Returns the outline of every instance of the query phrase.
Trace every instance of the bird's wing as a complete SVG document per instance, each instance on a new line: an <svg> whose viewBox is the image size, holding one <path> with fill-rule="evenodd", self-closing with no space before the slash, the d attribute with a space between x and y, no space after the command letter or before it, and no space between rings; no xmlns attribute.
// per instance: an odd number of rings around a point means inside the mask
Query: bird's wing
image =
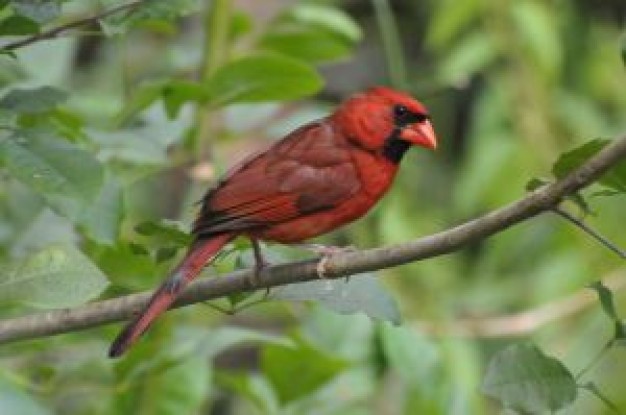
<svg viewBox="0 0 626 415"><path fill-rule="evenodd" d="M362 185L350 154L350 144L326 121L319 121L305 126L295 131L268 149L229 172L221 182L204 197L202 209L194 225L194 233L198 235L209 235L220 232L249 230L287 221L304 215L332 208L357 193Z"/></svg>

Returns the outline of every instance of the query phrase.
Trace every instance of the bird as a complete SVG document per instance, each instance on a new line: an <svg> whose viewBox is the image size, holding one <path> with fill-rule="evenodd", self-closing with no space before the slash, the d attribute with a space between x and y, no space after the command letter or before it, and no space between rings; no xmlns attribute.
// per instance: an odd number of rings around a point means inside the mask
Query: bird
<svg viewBox="0 0 626 415"><path fill-rule="evenodd" d="M144 333L157 317L168 309L187 285L210 263L225 245L238 236L250 238L258 271L265 265L258 241L297 244L336 229L362 216L373 207L390 188L403 157L411 145L433 150L437 148L437 140L428 110L421 102L404 92L382 86L376 86L350 96L328 116L308 123L296 129L264 150L248 157L227 172L203 197L197 217L192 226L193 241L184 257L154 293L141 312L135 315L113 342L109 350L109 357L119 357Z"/></svg>

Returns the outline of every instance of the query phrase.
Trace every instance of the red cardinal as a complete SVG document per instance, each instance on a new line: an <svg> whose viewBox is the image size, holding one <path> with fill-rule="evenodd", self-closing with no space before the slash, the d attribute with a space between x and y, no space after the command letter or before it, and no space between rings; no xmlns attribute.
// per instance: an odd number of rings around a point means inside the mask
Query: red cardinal
<svg viewBox="0 0 626 415"><path fill-rule="evenodd" d="M427 110L423 105L406 94L382 87L375 87L365 92L354 95L341 104L333 114L323 119L306 124L232 170L204 197L202 207L193 227L194 241L185 257L154 294L143 311L129 323L112 344L109 353L111 357L120 356L175 300L182 291L228 242L239 235L244 235L252 240L258 267L263 265L257 240L291 243L301 242L333 230L362 216L382 197L391 185L402 157L412 144L435 150L437 142Z"/></svg>

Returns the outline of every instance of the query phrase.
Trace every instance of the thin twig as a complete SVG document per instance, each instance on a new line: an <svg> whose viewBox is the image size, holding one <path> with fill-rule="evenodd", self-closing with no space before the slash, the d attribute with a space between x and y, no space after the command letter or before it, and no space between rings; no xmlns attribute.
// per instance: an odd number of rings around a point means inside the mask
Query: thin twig
<svg viewBox="0 0 626 415"><path fill-rule="evenodd" d="M606 405L613 413L620 414L622 413L615 403L614 403L603 394L592 382L585 383L587 384L578 385L579 388L587 391L593 395Z"/></svg>
<svg viewBox="0 0 626 415"><path fill-rule="evenodd" d="M577 382L594 367L606 354L614 345L614 339L610 339L580 371L576 373L574 377Z"/></svg>
<svg viewBox="0 0 626 415"><path fill-rule="evenodd" d="M485 316L469 318L455 318L450 322L421 320L417 321L412 325L419 331L437 337L486 338L499 338L523 336L533 332L549 324L576 314L598 303L598 296L587 288L583 288L570 295L533 308L509 314L494 316ZM626 288L626 272L618 271L602 279L603 283L614 292L620 291Z"/></svg>
<svg viewBox="0 0 626 415"><path fill-rule="evenodd" d="M24 47L42 40L54 39L66 31L82 26L91 24L101 19L126 10L131 10L143 3L143 0L139 0L133 2L121 5L102 12L98 14L85 18L64 24L48 30L20 40L13 42L1 47L0 50L7 52L15 50Z"/></svg>
<svg viewBox="0 0 626 415"><path fill-rule="evenodd" d="M568 212L562 209L558 206L554 206L551 210L555 213L572 223L582 230L595 239L607 248L612 251L619 255L622 259L626 259L626 252L614 244L605 237L590 227L586 224L580 219L574 216Z"/></svg>
<svg viewBox="0 0 626 415"><path fill-rule="evenodd" d="M626 135L613 141L579 167L558 181L535 190L517 201L478 218L444 231L406 243L361 251L341 253L330 257L326 263L326 278L337 278L386 268L454 252L464 246L498 233L514 225L529 219L558 205L566 196L574 193L594 182L614 165L626 157ZM135 311L145 306L152 292L144 292L78 306L72 309L54 310L0 321L0 343L47 336L84 329L130 318ZM258 278L253 287L251 280L254 270L240 270L218 278L196 280L186 289L174 306L178 307L238 293L258 290L317 279L317 260L305 261L266 267L257 273Z"/></svg>
<svg viewBox="0 0 626 415"><path fill-rule="evenodd" d="M391 9L391 3L387 0L372 0L373 5L378 25L385 54L390 79L393 86L402 89L406 89L408 84L407 80L406 65L398 28L394 15Z"/></svg>
<svg viewBox="0 0 626 415"><path fill-rule="evenodd" d="M221 65L225 62L228 55L229 33L233 6L230 0L214 0L209 3L205 12L203 24L204 28L204 35L203 56L200 69L200 82L205 83ZM209 137L215 136L220 126L220 114L213 111L209 103L197 103L194 116L194 134L189 137L193 146L195 160L212 161L212 144Z"/></svg>

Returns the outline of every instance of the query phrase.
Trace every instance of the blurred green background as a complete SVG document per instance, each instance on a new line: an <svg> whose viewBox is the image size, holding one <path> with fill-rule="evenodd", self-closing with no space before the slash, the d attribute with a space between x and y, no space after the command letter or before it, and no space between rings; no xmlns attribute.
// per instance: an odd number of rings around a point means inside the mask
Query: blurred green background
<svg viewBox="0 0 626 415"><path fill-rule="evenodd" d="M434 153L414 149L406 158L392 191L366 218L323 238L319 242L368 248L402 242L439 231L522 197L530 178L552 178L552 164L564 152L595 138L613 139L626 131L625 4L622 0L430 0L272 1L232 0L150 0L64 33L0 54L0 259L0 317L5 318L152 289L180 257L199 197L230 164L305 122L324 116L345 96L379 83L407 90L429 107L441 147ZM592 364L614 332L588 284L601 278L612 288L619 313L626 271L622 260L556 215L545 214L453 254L379 272L380 279L356 276L348 282L323 282L273 290L269 298L238 296L167 313L125 358L114 362L104 356L120 324L0 346L0 414L483 414L516 413L491 397L485 377L491 357L508 346L533 343L575 375L593 364L577 381L575 396L569 395L546 373L546 386L560 404L531 394L536 384L514 372L512 395L540 413L563 407L562 414L626 413L624 351L612 346ZM124 4L118 0L68 1L0 0L0 46ZM596 185L583 192L590 207L587 222L619 246L626 246L624 198ZM250 263L249 245L241 240L205 274L214 277ZM275 263L309 255L293 248L265 246ZM591 383L608 403L590 393ZM578 216L580 210L573 202L566 207Z"/></svg>

